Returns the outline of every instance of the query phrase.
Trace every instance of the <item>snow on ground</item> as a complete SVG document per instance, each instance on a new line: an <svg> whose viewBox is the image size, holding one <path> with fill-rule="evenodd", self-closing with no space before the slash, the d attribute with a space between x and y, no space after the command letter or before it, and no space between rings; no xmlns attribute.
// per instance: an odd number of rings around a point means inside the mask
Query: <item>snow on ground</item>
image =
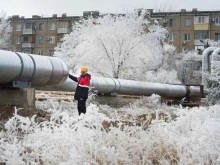
<svg viewBox="0 0 220 165"><path fill-rule="evenodd" d="M85 165L90 164L94 165L99 164L124 164L128 165L141 164L153 164L160 165L179 164L190 165L195 164L202 165L219 164L218 159L220 155L220 106L216 105L205 107L184 108L180 106L168 106L159 102L159 97L155 95L149 97L143 98L125 107L116 109L105 105L97 105L89 103L86 114L79 117L76 108L76 102L66 101L47 100L42 102L37 102L37 107L51 113L50 121L46 120L42 122L36 122L35 117L29 118L25 118L16 114L19 109L15 109L15 115L5 123L6 130L0 132L0 162L4 162L8 165L18 165L29 164L34 165L38 164L65 165L81 164Z"/></svg>

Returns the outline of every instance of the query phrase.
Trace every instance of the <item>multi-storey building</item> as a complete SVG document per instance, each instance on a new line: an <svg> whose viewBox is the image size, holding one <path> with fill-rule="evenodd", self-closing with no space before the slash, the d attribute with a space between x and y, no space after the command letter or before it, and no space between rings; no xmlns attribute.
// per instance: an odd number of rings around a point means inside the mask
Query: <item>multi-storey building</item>
<svg viewBox="0 0 220 165"><path fill-rule="evenodd" d="M205 48L206 44L206 39L212 39L210 40L220 41L220 11L198 11L196 8L191 11L187 11L184 9L178 12L158 12L154 13L152 9L148 9L151 14L151 18L155 19L165 27L169 29L169 34L167 42L176 46L178 52L181 52L185 50L191 50L195 49L201 52ZM16 51L26 52L35 54L44 55L50 55L52 56L54 52L54 48L61 44L61 39L65 34L70 32L72 28L71 27L74 22L79 20L81 16L68 16L64 14L60 17L55 14L51 17L47 17L47 18L35 15L30 18L19 17L18 15L13 16L9 19L13 28L10 44L12 49ZM98 11L87 11L82 13L84 18L90 15L94 17L100 16Z"/></svg>
<svg viewBox="0 0 220 165"><path fill-rule="evenodd" d="M31 18L27 18L16 16L18 15L10 17L10 22L13 29L10 42L11 48L15 51L25 52L35 54L44 55L48 55L53 56L54 50L55 47L60 45L61 43L61 38L65 35L63 34L69 33L72 25L74 21L78 21L80 18L79 16L67 17L65 13L60 17L59 17L55 14L51 17L47 18L43 18L40 16L35 15Z"/></svg>
<svg viewBox="0 0 220 165"><path fill-rule="evenodd" d="M184 9L178 12L159 12L155 13L151 12L154 10L149 10L151 13L151 18L153 18L159 21L163 26L168 28L169 29L169 33L168 42L173 45L176 46L178 52L181 52L185 50L192 50L194 49L199 51L200 53L206 46L206 39L214 40L216 41L220 41L220 10L218 11L199 11L195 8L191 10L193 11L187 11Z"/></svg>
<svg viewBox="0 0 220 165"><path fill-rule="evenodd" d="M52 17L44 17L36 15L34 15L30 18L19 17L19 15L15 15L9 18L10 23L13 29L10 40L10 49L15 50L13 51L23 52L41 55L46 55L53 56L54 52L54 48L61 45L62 41L61 39L64 37L64 34L70 33L73 23L80 20L81 16L68 16L65 14L61 14L63 15L59 17L55 14L54 13ZM90 15L94 17L98 17L99 13L98 11L84 11L83 13L83 17L87 17Z"/></svg>

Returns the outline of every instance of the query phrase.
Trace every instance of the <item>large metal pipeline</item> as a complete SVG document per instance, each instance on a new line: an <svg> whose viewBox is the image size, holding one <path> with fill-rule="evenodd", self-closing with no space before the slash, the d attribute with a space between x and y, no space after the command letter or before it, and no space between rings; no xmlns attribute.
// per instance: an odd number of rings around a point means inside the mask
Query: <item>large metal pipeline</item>
<svg viewBox="0 0 220 165"><path fill-rule="evenodd" d="M207 76L205 76L209 73L213 74L214 71L216 66L217 61L219 61L220 48L214 47L210 47L206 49L205 49L202 56L202 84L206 90L207 88ZM210 55L211 57L211 63L210 60Z"/></svg>
<svg viewBox="0 0 220 165"><path fill-rule="evenodd" d="M110 78L96 77L92 77L91 83L90 88L91 86L91 91L95 91L96 89L99 93L115 95L119 94L128 95L140 95L149 96L153 94L157 94L161 96L177 98L182 98L187 96L192 97L198 97L201 95L200 90L200 88L191 86L189 87L182 85L174 85L157 83L145 82L129 80L119 79ZM64 91L75 91L77 85L78 84L70 79L67 79L64 83L58 86L50 88L36 88L42 90Z"/></svg>
<svg viewBox="0 0 220 165"><path fill-rule="evenodd" d="M212 54L211 67L211 74L213 74L217 72L219 72L220 73L219 67L220 65L220 48L216 48L213 52Z"/></svg>
<svg viewBox="0 0 220 165"><path fill-rule="evenodd" d="M42 56L24 53L0 50L0 84L6 84L14 82L16 83L19 82L19 84L26 83L26 82L31 83L31 86L53 86L61 84L67 79L68 75L68 69L66 65L63 61L58 58L54 57Z"/></svg>
<svg viewBox="0 0 220 165"><path fill-rule="evenodd" d="M206 76L207 78L206 74L208 74L210 69L211 69L210 66L210 56L212 53L216 48L217 47L210 47L206 49L205 49L202 56L202 83L204 86L204 88L207 88L207 83Z"/></svg>
<svg viewBox="0 0 220 165"><path fill-rule="evenodd" d="M0 50L0 84L6 84L14 81L27 82L32 82L31 87L38 89L46 90L67 91L75 91L76 86L77 84L71 80L67 79L68 75L68 70L66 65L63 61L58 58L54 57L42 56L23 53L18 53L7 51ZM200 96L200 92L199 88L193 87L188 87L181 85L174 85L155 83L137 81L118 79L111 78L93 77L92 75L91 86L92 90L98 90L99 93L117 94L134 95L142 95L149 96L154 93L163 96L169 97L182 98L186 96Z"/></svg>

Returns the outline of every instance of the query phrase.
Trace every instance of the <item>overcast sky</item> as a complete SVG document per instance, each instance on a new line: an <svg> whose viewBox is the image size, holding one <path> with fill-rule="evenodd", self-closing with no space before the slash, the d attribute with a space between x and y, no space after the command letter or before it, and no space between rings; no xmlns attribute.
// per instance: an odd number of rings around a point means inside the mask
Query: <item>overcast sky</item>
<svg viewBox="0 0 220 165"><path fill-rule="evenodd" d="M7 16L16 15L25 16L27 19L33 15L49 16L53 14L58 14L67 13L67 15L82 15L83 11L98 10L102 13L112 12L117 13L121 13L124 9L143 8L161 8L159 7L166 8L171 7L172 9L179 10L183 8L190 10L193 8L197 8L200 10L220 10L220 0L0 0L0 11L6 11Z"/></svg>

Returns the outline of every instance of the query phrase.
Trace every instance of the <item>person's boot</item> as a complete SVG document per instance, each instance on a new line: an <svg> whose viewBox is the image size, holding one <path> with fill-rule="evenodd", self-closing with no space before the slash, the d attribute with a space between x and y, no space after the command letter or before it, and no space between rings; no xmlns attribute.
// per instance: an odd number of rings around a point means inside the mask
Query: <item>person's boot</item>
<svg viewBox="0 0 220 165"><path fill-rule="evenodd" d="M82 111L80 112L85 114L86 112L86 107L84 105L81 110Z"/></svg>
<svg viewBox="0 0 220 165"><path fill-rule="evenodd" d="M79 117L81 113L84 113L84 107L82 106L78 106Z"/></svg>

